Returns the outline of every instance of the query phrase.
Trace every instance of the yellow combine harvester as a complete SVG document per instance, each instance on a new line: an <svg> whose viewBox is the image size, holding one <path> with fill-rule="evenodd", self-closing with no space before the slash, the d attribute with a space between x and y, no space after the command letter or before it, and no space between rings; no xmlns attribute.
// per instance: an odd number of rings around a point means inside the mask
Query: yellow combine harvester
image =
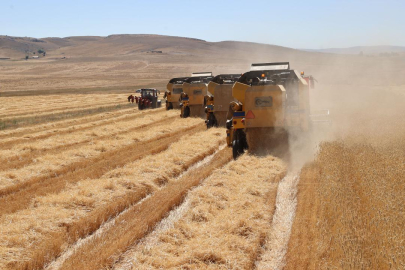
<svg viewBox="0 0 405 270"><path fill-rule="evenodd" d="M186 118L190 116L204 117L204 96L208 95L208 83L213 79L212 72L201 72L199 73L192 73L192 77L190 77L184 81L183 86L183 93L181 93L180 98L181 117Z"/></svg>
<svg viewBox="0 0 405 270"><path fill-rule="evenodd" d="M190 77L182 77L180 78L175 78L171 79L167 85L167 90L164 95L164 98L166 98L166 110L169 110L175 108L179 108L179 102L180 96L183 91L183 84L185 80L189 78Z"/></svg>
<svg viewBox="0 0 405 270"><path fill-rule="evenodd" d="M234 100L232 93L232 89L233 85L241 76L241 74L222 74L214 77L212 81L209 82L208 87L208 91L211 95L205 96L205 104L206 122L207 128L220 125L220 126L224 126L226 122L226 116L228 111L229 103Z"/></svg>
<svg viewBox="0 0 405 270"><path fill-rule="evenodd" d="M309 83L314 83L312 76L304 78L303 74L291 69L288 62L282 62L279 63L252 64L250 71L242 75L234 85L232 89L232 95L236 101L231 102L229 108L229 119L226 124L227 128L227 144L233 147L233 157L236 158L249 148L249 151L256 153L271 151L276 147L288 145L288 135L292 130L300 132L309 131L310 121L309 94Z"/></svg>

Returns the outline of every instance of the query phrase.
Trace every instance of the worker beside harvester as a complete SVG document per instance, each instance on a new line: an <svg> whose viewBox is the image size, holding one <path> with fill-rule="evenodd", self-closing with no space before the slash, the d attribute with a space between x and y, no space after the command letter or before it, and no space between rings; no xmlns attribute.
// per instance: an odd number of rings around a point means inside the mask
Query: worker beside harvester
<svg viewBox="0 0 405 270"><path fill-rule="evenodd" d="M248 149L254 153L258 153L280 151L286 151L282 148L288 147L288 139L289 131L294 130L298 130L304 132L309 130L310 123L309 90L307 79L313 85L314 78L310 75L308 79L295 70L291 70L288 62L275 63L252 64L250 71L243 74L232 87L232 95L235 100L230 103L229 108L228 120L226 125L227 129L227 144L233 148L233 157L236 158Z"/></svg>

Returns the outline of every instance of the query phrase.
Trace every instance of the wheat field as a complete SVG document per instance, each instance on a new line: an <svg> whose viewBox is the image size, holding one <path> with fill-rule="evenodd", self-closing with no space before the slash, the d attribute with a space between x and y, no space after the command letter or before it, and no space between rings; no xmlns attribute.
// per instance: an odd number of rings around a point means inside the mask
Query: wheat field
<svg viewBox="0 0 405 270"><path fill-rule="evenodd" d="M0 269L305 269L401 269L405 267L404 246L404 206L405 148L403 117L380 119L376 125L370 125L367 118L359 118L357 126L342 126L319 144L314 157L297 163L299 155L292 147L289 162L269 154L258 156L247 153L236 160L232 159L231 149L225 146L225 128L207 129L202 118L180 118L177 110L167 111L163 108L139 111L136 104L128 104L125 94L73 94L61 96L33 96L31 100L41 106L27 105L19 98L0 98L12 104L2 107L0 114L4 125L0 134Z"/></svg>

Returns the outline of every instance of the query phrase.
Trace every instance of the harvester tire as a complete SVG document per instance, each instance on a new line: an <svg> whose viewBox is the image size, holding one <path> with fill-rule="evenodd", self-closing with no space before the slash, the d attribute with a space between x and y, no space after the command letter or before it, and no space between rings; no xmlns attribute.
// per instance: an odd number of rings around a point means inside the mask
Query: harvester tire
<svg viewBox="0 0 405 270"><path fill-rule="evenodd" d="M170 110L173 109L173 104L171 102L167 102L166 105L166 110Z"/></svg>
<svg viewBox="0 0 405 270"><path fill-rule="evenodd" d="M213 113L210 113L208 117L207 124L206 122L207 126L207 130L208 129L215 126L216 128L218 125L217 121Z"/></svg>
<svg viewBox="0 0 405 270"><path fill-rule="evenodd" d="M246 135L243 130L239 129L235 131L232 144L233 154L233 158L236 160L239 156L243 154L246 149L248 149L247 141L246 139Z"/></svg>
<svg viewBox="0 0 405 270"><path fill-rule="evenodd" d="M188 106L187 105L184 109L183 118L188 118L190 115L190 107Z"/></svg>

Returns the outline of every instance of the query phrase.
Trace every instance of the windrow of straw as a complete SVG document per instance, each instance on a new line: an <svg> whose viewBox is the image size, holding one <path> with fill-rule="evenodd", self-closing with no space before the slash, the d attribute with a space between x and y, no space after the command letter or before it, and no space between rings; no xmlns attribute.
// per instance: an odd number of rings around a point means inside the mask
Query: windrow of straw
<svg viewBox="0 0 405 270"><path fill-rule="evenodd" d="M53 127L47 129L43 129L39 124L39 129L35 130L37 128L30 127L18 129L18 134L8 134L6 137L8 138L0 138L0 149L11 149L15 144L31 142L35 140L45 139L54 136L58 136L75 132L89 130L100 127L113 124L111 123L118 123L142 117L146 114L150 115L158 113L163 110L143 111L138 111L138 109L132 108L129 110L122 110L128 113L122 112L118 115L112 115L108 117L108 115L104 115L104 117L99 120L92 121L88 120L81 125L78 119L67 121L66 126L57 128Z"/></svg>
<svg viewBox="0 0 405 270"><path fill-rule="evenodd" d="M118 136L123 136L130 133L133 135L140 132L144 132L159 125L171 123L177 120L178 116L171 116L167 113L161 111L161 115L157 115L151 118L149 114L144 120L144 116L140 117L134 117L130 120L107 125L100 127L94 128L88 131L84 131L72 132L64 136L58 135L54 136L45 140L33 139L30 143L26 143L12 147L12 149L5 151L0 150L0 153L5 152L8 154L15 152L15 156L8 156L0 160L0 170L4 171L10 168L17 169L27 165L37 158L43 155L57 154L62 152L81 147L87 144L101 143L102 142Z"/></svg>
<svg viewBox="0 0 405 270"><path fill-rule="evenodd" d="M2 140L11 138L15 139L20 137L29 136L32 134L43 132L47 132L51 133L55 130L72 130L77 126L84 127L87 123L89 127L94 123L96 124L111 121L125 117L134 113L138 112L137 106L132 106L129 108L125 108L123 107L118 110L109 111L105 112L101 112L83 117L79 116L75 118L34 125L32 126L22 126L15 129L5 130L0 130L0 138Z"/></svg>
<svg viewBox="0 0 405 270"><path fill-rule="evenodd" d="M271 222L274 211L278 183L284 176L286 172L286 165L278 159L270 156L263 158L245 155L235 161L231 162L222 169L216 171L197 188L189 193L187 199L189 208L185 209L183 215L169 228L160 234L154 235L155 241L143 241L133 247L122 260L131 262L124 265L137 269L252 269L271 226Z"/></svg>
<svg viewBox="0 0 405 270"><path fill-rule="evenodd" d="M0 230L2 234L2 241L0 247L0 269L31 269L41 267L58 255L71 244L80 238L92 233L100 227L103 222L116 215L127 207L137 202L151 192L160 188L169 181L194 164L215 152L219 145L223 143L223 130L212 129L207 131L185 136L175 142L165 151L153 156L148 156L136 162L126 164L124 167L114 169L98 179L83 179L75 185L71 185L61 192L43 197L37 197L32 203L29 208L4 216L0 220Z"/></svg>
<svg viewBox="0 0 405 270"><path fill-rule="evenodd" d="M72 110L85 109L113 105L124 104L128 103L125 95L121 94L92 94L88 95L57 95L41 96L19 97L0 97L2 107L0 111L0 118L18 117L26 115L40 115L48 113L66 112Z"/></svg>
<svg viewBox="0 0 405 270"><path fill-rule="evenodd" d="M90 132L86 133L89 138L94 138L87 143L79 144L75 147L75 139L82 141L74 132L71 136L73 140L69 139L69 135L63 136L65 140L58 140L58 137L47 140L48 144L40 141L36 144L30 145L28 149L21 148L20 156L30 151L35 154L36 151L40 152L52 145L57 146L70 141L74 144L70 147L60 148L55 152L45 153L41 156L33 156L32 163L29 158L22 167L6 171L0 172L0 190L10 186L23 183L32 178L56 173L60 170L64 170L66 166L78 162L96 157L103 153L124 149L133 144L147 141L172 132L176 132L176 129L182 128L184 124L191 125L203 122L197 119L188 119L182 123L176 122L172 123L174 120L172 112L161 112L165 114L160 117L153 115L147 115L135 122L138 127L144 125L154 123L163 117L169 119L169 121L159 125L154 125L150 128L144 129L141 128L133 132L129 132L119 133L120 129L113 126L108 130L103 130L98 133ZM8 149L0 152L5 155L9 154L10 156L14 153ZM116 136L108 136L108 132ZM99 135L101 137L105 135L104 138L98 139ZM123 128L127 129L132 127L126 128L124 124ZM20 149L18 145L15 149Z"/></svg>
<svg viewBox="0 0 405 270"><path fill-rule="evenodd" d="M99 269L103 267L111 267L115 258L119 255L121 251L126 249L151 230L172 208L181 203L185 195L189 189L197 185L211 174L217 169L222 167L232 159L232 154L230 148L226 148L216 153L210 161L200 167L186 173L175 181L171 180L165 187L156 192L138 205L136 205L117 218L114 222L115 226L110 227L106 230L81 246L65 261L59 269Z"/></svg>
<svg viewBox="0 0 405 270"><path fill-rule="evenodd" d="M129 162L140 159L148 155L156 154L165 150L175 141L188 134L190 135L205 130L199 119L198 124L186 128L178 129L175 125L171 128L175 130L170 133L166 133L166 129L162 134L155 130L152 134L157 137L146 137L137 143L99 154L91 159L85 159L63 167L61 169L50 174L32 178L25 182L1 190L2 197L0 199L0 204L5 205L0 211L0 216L8 213L12 213L28 206L32 199L36 196L42 196L46 194L58 192L64 188L70 183L75 183L85 178L96 179L110 170L124 165ZM190 118L189 123L196 121Z"/></svg>

